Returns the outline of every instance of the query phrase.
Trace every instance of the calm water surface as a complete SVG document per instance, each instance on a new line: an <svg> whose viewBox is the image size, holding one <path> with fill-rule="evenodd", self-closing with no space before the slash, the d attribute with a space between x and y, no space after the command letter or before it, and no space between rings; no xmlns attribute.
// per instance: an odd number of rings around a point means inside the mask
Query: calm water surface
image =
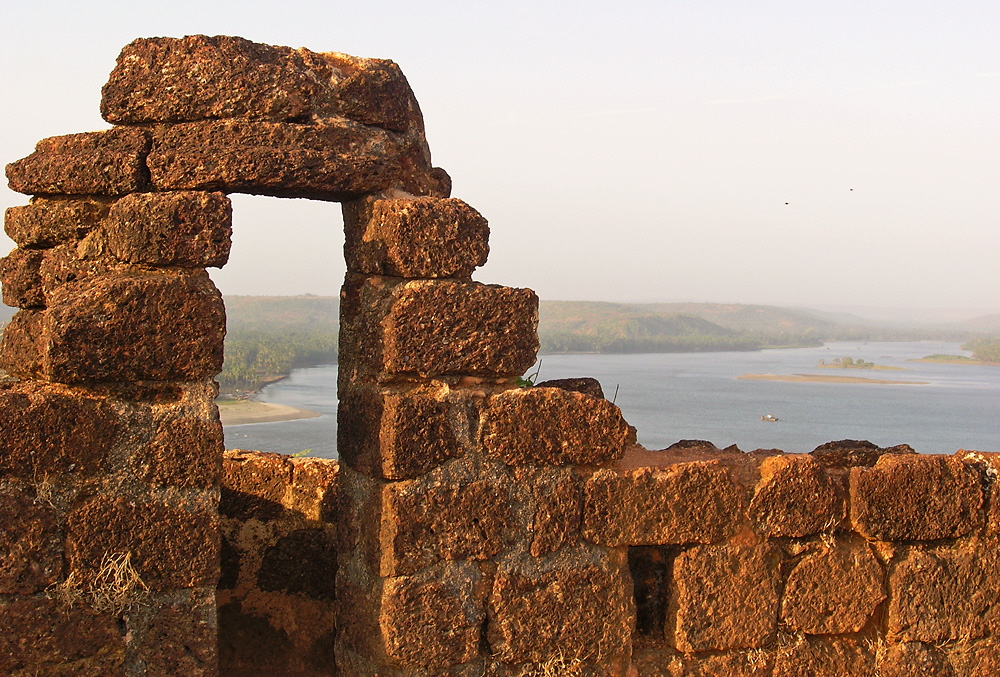
<svg viewBox="0 0 1000 677"><path fill-rule="evenodd" d="M955 343L920 342L912 343L831 343L819 348L751 352L614 355L542 355L540 380L587 375L600 380L609 399L615 397L627 420L638 429L639 442L651 449L666 447L680 439L707 439L721 447L736 443L741 449L779 448L789 452L806 452L827 441L842 439L867 439L883 447L905 443L924 453L951 453L960 448L1000 452L1000 367L909 362L934 353L964 354ZM336 365L298 370L287 379L264 389L260 399L321 412L322 417L297 421L226 427L226 446L292 453L312 448L312 456L336 457ZM839 375L910 382L905 385L768 382L736 379L739 375L753 373ZM818 361L850 356L883 365L902 367L908 371L836 370L817 368ZM778 417L778 422L761 422L764 413Z"/></svg>

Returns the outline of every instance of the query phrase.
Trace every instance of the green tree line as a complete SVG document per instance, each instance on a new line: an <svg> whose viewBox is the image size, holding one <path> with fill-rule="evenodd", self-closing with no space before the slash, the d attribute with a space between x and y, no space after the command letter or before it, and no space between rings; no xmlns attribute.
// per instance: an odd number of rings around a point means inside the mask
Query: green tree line
<svg viewBox="0 0 1000 677"><path fill-rule="evenodd" d="M969 341L962 346L964 350L972 351L974 359L989 362L1000 363L1000 336L977 338Z"/></svg>

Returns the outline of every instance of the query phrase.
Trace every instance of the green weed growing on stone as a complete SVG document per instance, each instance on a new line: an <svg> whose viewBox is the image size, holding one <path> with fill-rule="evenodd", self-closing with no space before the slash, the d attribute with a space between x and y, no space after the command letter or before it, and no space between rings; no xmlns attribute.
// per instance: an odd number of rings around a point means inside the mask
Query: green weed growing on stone
<svg viewBox="0 0 1000 677"><path fill-rule="evenodd" d="M521 388L529 388L534 386L536 382L541 368L542 362L540 359L536 371L532 374L527 374L523 377L517 377L516 381L516 385Z"/></svg>

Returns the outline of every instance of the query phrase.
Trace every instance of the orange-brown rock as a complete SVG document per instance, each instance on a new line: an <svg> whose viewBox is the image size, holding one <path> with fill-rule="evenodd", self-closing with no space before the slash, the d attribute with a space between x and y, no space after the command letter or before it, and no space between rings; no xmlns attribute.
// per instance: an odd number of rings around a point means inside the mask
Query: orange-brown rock
<svg viewBox="0 0 1000 677"><path fill-rule="evenodd" d="M781 603L781 621L789 627L809 635L827 635L857 632L862 630L886 596L883 589L884 573L878 561L866 545L838 545L833 548L824 548L806 555L796 563L788 576Z"/></svg>
<svg viewBox="0 0 1000 677"><path fill-rule="evenodd" d="M193 677L213 677L218 674L217 627L214 590L210 587L202 587L162 596L152 596L145 605L136 605L125 613L128 642L128 657L132 662L151 667L165 675L183 675ZM149 674L154 671L147 668Z"/></svg>
<svg viewBox="0 0 1000 677"><path fill-rule="evenodd" d="M382 576L398 576L412 573L439 561L461 559L484 560L500 552L508 539L511 527L510 478L499 469L491 467L477 467L460 459L417 479L381 485L380 562L379 571Z"/></svg>
<svg viewBox="0 0 1000 677"><path fill-rule="evenodd" d="M598 471L587 483L584 513L584 535L593 542L609 546L705 543L717 542L738 532L746 522L746 491L736 480L733 469L720 459L708 459L703 461L681 462L661 468L640 468L632 470L611 469Z"/></svg>
<svg viewBox="0 0 1000 677"><path fill-rule="evenodd" d="M851 519L856 530L868 538L876 540L931 540L962 536L980 528L984 519L984 497L982 487L982 470L974 464L952 457L920 455L884 455L872 468L855 468L851 470L850 485Z"/></svg>
<svg viewBox="0 0 1000 677"><path fill-rule="evenodd" d="M82 283L88 279L114 272L116 268L115 262L109 257L104 255L101 242L101 235L96 234L88 235L81 243L67 243L45 250L39 271L41 280L41 288L46 304L57 288L67 284ZM91 245L97 245L92 250Z"/></svg>
<svg viewBox="0 0 1000 677"><path fill-rule="evenodd" d="M337 455L353 468L370 475L387 479L406 479L416 477L440 465L449 459L463 455L471 446L470 410L474 402L458 390L453 390L440 381L422 386L348 386L339 390Z"/></svg>
<svg viewBox="0 0 1000 677"><path fill-rule="evenodd" d="M109 249L119 261L159 266L208 267L222 267L228 260L231 245L232 223L232 207L229 199L224 194L187 191L170 193L137 193L122 198L113 205L103 229Z"/></svg>
<svg viewBox="0 0 1000 677"><path fill-rule="evenodd" d="M159 190L211 190L327 200L345 200L395 187L411 193L447 196L450 186L439 185L444 179L430 167L425 149L394 133L342 119L326 120L316 124L285 123L236 119L184 123L156 128L153 148L147 160L152 184Z"/></svg>
<svg viewBox="0 0 1000 677"><path fill-rule="evenodd" d="M349 277L341 294L340 356L342 386L361 377L388 380L398 375L426 377L457 375L514 377L521 374L534 362L537 349L537 296L530 290L450 280L423 280L401 281L397 278L375 277L363 278Z"/></svg>
<svg viewBox="0 0 1000 677"><path fill-rule="evenodd" d="M0 600L0 627L5 628L0 634L0 675L27 675L42 674L93 677L122 674L125 657L125 643L114 617L109 614L95 615L83 607L61 608L57 602L44 596L22 597Z"/></svg>
<svg viewBox="0 0 1000 677"><path fill-rule="evenodd" d="M74 477L91 478L108 469L109 451L121 425L107 400L83 391L26 381L0 384L0 476L4 479L22 479L37 483L47 480L58 481L63 474L72 473Z"/></svg>
<svg viewBox="0 0 1000 677"><path fill-rule="evenodd" d="M43 374L43 353L44 349L43 330L45 324L46 312L42 310L27 309L18 311L5 326L0 337L0 369L13 376L33 378Z"/></svg>
<svg viewBox="0 0 1000 677"><path fill-rule="evenodd" d="M599 380L589 377L572 377L574 378L553 379L535 383L535 387L546 387L559 388L570 391L577 392L600 399L606 399Z"/></svg>
<svg viewBox="0 0 1000 677"><path fill-rule="evenodd" d="M251 451L233 451L225 453L223 461L222 488L219 510L227 518L244 521L252 518L265 521L280 518L284 512L283 503L288 488L292 483L293 466L289 457L280 454Z"/></svg>
<svg viewBox="0 0 1000 677"><path fill-rule="evenodd" d="M779 455L765 458L760 465L761 478L756 487L749 508L750 519L762 534L772 537L801 537L811 535L840 524L845 516L845 507L843 498L834 482L818 461L808 455Z"/></svg>
<svg viewBox="0 0 1000 677"><path fill-rule="evenodd" d="M531 539L529 551L534 558L559 550L563 547L576 545L581 535L583 505L584 501L584 480L574 469L520 468L515 471L515 480L519 485L530 487L530 497L531 514L529 530Z"/></svg>
<svg viewBox="0 0 1000 677"><path fill-rule="evenodd" d="M292 484L284 500L284 505L290 510L307 519L333 524L338 523L338 477L341 463L334 459L294 457L290 459L292 466Z"/></svg>
<svg viewBox="0 0 1000 677"><path fill-rule="evenodd" d="M485 264L489 249L489 229L487 221L474 209L459 199L423 197L410 199L387 199L365 198L344 204L345 254L349 271L371 275L385 275L409 278L469 278L475 268Z"/></svg>
<svg viewBox="0 0 1000 677"><path fill-rule="evenodd" d="M216 414L199 411L198 407L181 406L168 408L164 407L154 414L154 433L146 454L149 463L148 480L152 486L170 486L190 488L210 488L218 485L222 464L222 455L224 448L222 426Z"/></svg>
<svg viewBox="0 0 1000 677"><path fill-rule="evenodd" d="M41 278L39 272L43 257L43 251L17 248L0 261L0 283L2 283L2 293L3 303L9 306L23 308L38 308L44 306L44 297Z"/></svg>
<svg viewBox="0 0 1000 677"><path fill-rule="evenodd" d="M131 553L131 564L145 584L154 591L214 585L219 575L219 545L218 518L213 506L175 506L156 499L135 499L100 495L78 504L68 515L67 557L70 569L77 572L85 580L91 580L109 555Z"/></svg>
<svg viewBox="0 0 1000 677"><path fill-rule="evenodd" d="M368 124L404 131L413 126L423 129L419 108L402 72L392 61L354 57L333 53L321 54L307 50L254 43L239 37L194 35L181 38L148 38L135 40L124 48L103 92L101 111L107 121L117 123L173 122L238 117L286 121L340 115Z"/></svg>
<svg viewBox="0 0 1000 677"><path fill-rule="evenodd" d="M82 133L45 139L38 143L34 153L23 159L7 165L6 173L11 189L21 193L37 195L106 195L115 196L143 190L147 186L148 174L145 167L145 158L150 146L149 132L141 129L114 128L106 131Z"/></svg>
<svg viewBox="0 0 1000 677"><path fill-rule="evenodd" d="M221 370L225 324L224 308L220 294L205 273L187 275L136 272L131 274L96 276L76 285L65 285L53 291L48 300L48 309L41 314L33 345L3 343L3 366L8 372L19 375L37 373L48 380L69 383L145 380L195 380L213 376ZM40 349L40 356L31 360L31 349ZM41 367L35 372L30 368L37 362Z"/></svg>
<svg viewBox="0 0 1000 677"><path fill-rule="evenodd" d="M25 595L39 592L58 581L62 573L63 534L58 524L56 509L36 490L8 485L0 489L0 552L5 553L0 560L0 594L20 594Z"/></svg>
<svg viewBox="0 0 1000 677"><path fill-rule="evenodd" d="M497 661L510 664L542 664L558 657L608 663L629 654L635 612L630 579L624 552L576 548L562 550L555 555L543 558L528 558L501 565L496 575L489 601L489 620L487 634L490 651Z"/></svg>
<svg viewBox="0 0 1000 677"><path fill-rule="evenodd" d="M946 657L931 645L924 644L917 642L906 642L908 643L891 644L879 654L877 661L877 674L881 677L958 677Z"/></svg>
<svg viewBox="0 0 1000 677"><path fill-rule="evenodd" d="M679 555L674 562L671 596L674 643L679 650L687 652L761 648L772 642L776 634L779 598L779 556L776 550L767 545L755 546L713 545L695 547Z"/></svg>
<svg viewBox="0 0 1000 677"><path fill-rule="evenodd" d="M629 426L616 406L605 400L558 388L512 388L491 397L482 414L482 445L485 452L509 465L595 465L609 462L622 457L628 444L632 441Z"/></svg>
<svg viewBox="0 0 1000 677"><path fill-rule="evenodd" d="M1000 561L997 541L973 541L933 550L913 548L890 570L889 585L888 634L895 641L939 642L957 638L978 638L994 635L1000 630L1000 586L996 574Z"/></svg>
<svg viewBox="0 0 1000 677"><path fill-rule="evenodd" d="M481 630L485 616L485 600L489 590L489 579L483 576L476 565L465 562L441 564L416 575L386 579L382 593L380 622L384 635L384 651L390 663L434 669L467 663L478 656Z"/></svg>
<svg viewBox="0 0 1000 677"><path fill-rule="evenodd" d="M90 198L83 199L61 198L34 198L29 205L10 207L5 212L5 233L22 248L45 248L80 239L97 226L108 212L108 202Z"/></svg>
<svg viewBox="0 0 1000 677"><path fill-rule="evenodd" d="M851 638L809 638L775 652L773 677L871 677L875 674L875 657L864 641Z"/></svg>

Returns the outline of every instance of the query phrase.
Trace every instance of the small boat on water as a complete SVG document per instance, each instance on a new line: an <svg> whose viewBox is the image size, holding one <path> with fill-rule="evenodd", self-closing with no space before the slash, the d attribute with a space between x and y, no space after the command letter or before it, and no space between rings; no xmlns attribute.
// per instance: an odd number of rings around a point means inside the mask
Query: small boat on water
<svg viewBox="0 0 1000 677"><path fill-rule="evenodd" d="M774 416L769 414L766 414L761 416L761 421L772 422L776 422L780 420L778 418Z"/></svg>

